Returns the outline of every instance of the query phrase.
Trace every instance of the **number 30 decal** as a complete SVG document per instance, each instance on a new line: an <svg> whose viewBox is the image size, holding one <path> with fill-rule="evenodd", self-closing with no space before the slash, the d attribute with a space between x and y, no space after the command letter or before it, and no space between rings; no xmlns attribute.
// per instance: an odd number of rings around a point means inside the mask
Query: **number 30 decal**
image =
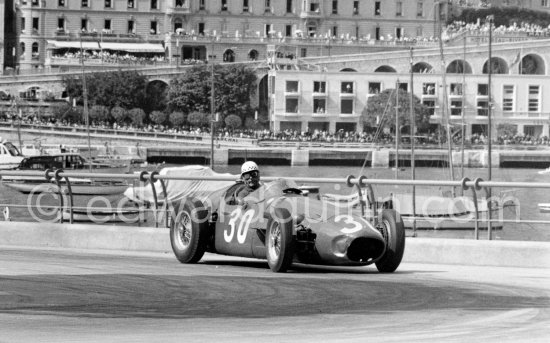
<svg viewBox="0 0 550 343"><path fill-rule="evenodd" d="M243 214L240 207L234 210L230 215L230 219L229 224L230 228L224 230L224 238L227 243L231 242L236 232L237 234L237 239L238 243L242 244L245 242L248 229L251 223L255 213L254 209L250 209ZM238 227L236 226L238 221Z"/></svg>
<svg viewBox="0 0 550 343"><path fill-rule="evenodd" d="M360 231L362 228L362 224L354 220L352 216L348 215L339 215L334 218L335 222L339 222L343 220L345 224L350 224L353 226L351 227L346 227L340 230L344 233L349 234L354 233Z"/></svg>

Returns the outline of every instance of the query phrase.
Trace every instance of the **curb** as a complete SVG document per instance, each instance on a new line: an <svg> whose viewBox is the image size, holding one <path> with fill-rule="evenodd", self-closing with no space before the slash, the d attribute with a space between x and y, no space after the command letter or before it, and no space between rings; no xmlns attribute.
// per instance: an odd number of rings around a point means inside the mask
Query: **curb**
<svg viewBox="0 0 550 343"><path fill-rule="evenodd" d="M147 252L172 252L167 228L92 225L88 224L66 224L23 222L0 222L0 245L9 246L18 246L60 248L105 250L119 250ZM407 238L403 261L410 263L456 264L463 265L513 267L550 268L550 242L468 240L460 239L416 238Z"/></svg>

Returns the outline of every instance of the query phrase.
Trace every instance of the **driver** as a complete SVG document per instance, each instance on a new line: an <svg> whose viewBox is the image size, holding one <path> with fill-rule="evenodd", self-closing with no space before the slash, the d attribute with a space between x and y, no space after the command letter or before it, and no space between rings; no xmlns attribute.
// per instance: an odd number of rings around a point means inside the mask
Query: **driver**
<svg viewBox="0 0 550 343"><path fill-rule="evenodd" d="M260 187L260 172L258 166L255 162L251 161L246 161L241 167L241 179L244 183L244 187L238 191L237 196L237 201L242 202L245 197Z"/></svg>

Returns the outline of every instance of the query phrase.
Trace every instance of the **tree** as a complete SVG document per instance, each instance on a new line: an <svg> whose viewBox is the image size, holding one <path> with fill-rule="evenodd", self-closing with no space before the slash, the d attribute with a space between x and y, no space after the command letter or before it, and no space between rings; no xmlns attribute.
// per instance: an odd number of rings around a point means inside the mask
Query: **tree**
<svg viewBox="0 0 550 343"><path fill-rule="evenodd" d="M167 121L168 117L168 115L166 112L160 111L154 111L149 114L149 116L150 120L154 123L159 125L163 124Z"/></svg>
<svg viewBox="0 0 550 343"><path fill-rule="evenodd" d="M71 122L80 123L84 121L83 114L83 108L79 106L77 107L73 107L67 103L57 103L53 105L52 104L51 109L53 117L61 121L65 120Z"/></svg>
<svg viewBox="0 0 550 343"><path fill-rule="evenodd" d="M215 72L214 93L215 97L215 112L221 114L223 118L232 114L237 115L243 120L247 117L253 115L251 100L256 90L257 76L253 70L244 66L238 65L233 65L229 66L215 66L214 70ZM167 95L168 108L172 111L180 111L187 114L195 111L201 113L211 113L211 66L194 66L178 77L171 80L168 90Z"/></svg>
<svg viewBox="0 0 550 343"><path fill-rule="evenodd" d="M212 117L208 114L203 113L195 111L190 113L189 114L187 119L189 123L195 126L200 127L206 126L210 121L210 117Z"/></svg>
<svg viewBox="0 0 550 343"><path fill-rule="evenodd" d="M169 114L169 122L171 123L173 127L180 127L185 123L186 119L186 117L184 113L182 112L176 111Z"/></svg>
<svg viewBox="0 0 550 343"><path fill-rule="evenodd" d="M236 129L234 128L238 128L242 125L242 121L240 117L234 114L227 116L224 121L227 127L228 127L232 130Z"/></svg>
<svg viewBox="0 0 550 343"><path fill-rule="evenodd" d="M109 108L117 106L128 108L141 107L149 102L146 96L146 92L147 78L136 71L120 71L99 72L88 74L86 76L87 93L89 103L105 106ZM81 76L64 76L63 82L70 98L76 98L78 104L83 104L83 93L82 80Z"/></svg>
<svg viewBox="0 0 550 343"><path fill-rule="evenodd" d="M119 106L116 106L111 109L111 116L113 119L115 121L119 123L125 122L128 118L128 111L125 109Z"/></svg>
<svg viewBox="0 0 550 343"><path fill-rule="evenodd" d="M128 116L132 123L133 124L137 126L141 126L146 116L146 113L140 108L134 108L128 111Z"/></svg>
<svg viewBox="0 0 550 343"><path fill-rule="evenodd" d="M93 106L89 109L89 113L90 119L92 119L100 121L108 121L111 119L109 110L106 106L97 105Z"/></svg>
<svg viewBox="0 0 550 343"><path fill-rule="evenodd" d="M381 126L388 128L395 133L395 110L396 96L395 89L387 89L369 98L366 106L363 110L361 116L362 122L366 125L373 127ZM429 125L429 115L428 108L420 102L416 96L413 96L415 119L415 124L419 132L425 130ZM399 118L400 126L405 126L410 125L410 93L400 89L399 92Z"/></svg>

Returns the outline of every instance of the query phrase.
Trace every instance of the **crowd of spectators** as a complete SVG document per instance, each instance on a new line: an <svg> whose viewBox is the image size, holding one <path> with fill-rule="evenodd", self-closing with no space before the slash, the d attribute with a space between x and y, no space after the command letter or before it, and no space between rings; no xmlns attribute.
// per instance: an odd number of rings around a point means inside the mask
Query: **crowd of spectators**
<svg viewBox="0 0 550 343"><path fill-rule="evenodd" d="M455 21L447 26L443 34L443 39L448 40L466 33L473 35L484 35L488 33L489 29L489 24L486 22L482 23L479 19L476 23L467 23L463 21ZM495 35L518 34L526 34L532 36L546 36L550 34L550 25L546 27L534 24L526 23L524 22L518 25L515 21L512 25L508 26L501 25L497 27L494 27L492 33Z"/></svg>
<svg viewBox="0 0 550 343"><path fill-rule="evenodd" d="M149 54L140 56L127 53L120 54L108 51L84 50L83 54L84 60L91 60L100 61L106 63L120 63L143 64L151 64L164 63L165 61L164 55L154 54ZM74 51L68 50L63 53L53 54L51 58L76 59L80 59L81 56L80 51Z"/></svg>
<svg viewBox="0 0 550 343"><path fill-rule="evenodd" d="M288 129L275 132L267 129L245 129L231 130L227 128L218 128L215 134L216 140L237 141L241 139L253 139L260 142L328 143L354 143L377 144L389 146L395 144L395 135L388 133L382 133L378 135L373 132L364 132L346 131L342 129L335 132L324 130L300 131ZM174 134L189 136L211 137L208 128L190 126L174 127L157 124L149 124L139 125L112 123L101 121L90 121L90 129L114 130L121 132L132 132ZM517 134L502 134L493 139L493 143L501 145L544 146L550 146L550 139L546 136L537 136ZM64 120L57 120L52 117L25 117L21 119L21 124L65 128L77 128L82 130L86 128L82 123L77 123ZM446 140L444 132L435 131L416 136L415 143L419 146L435 146L444 144ZM487 144L487 136L482 133L474 133L465 138L465 144L472 146L481 146ZM8 113L0 113L0 122L14 124L14 117ZM458 147L462 142L460 134L453 136L453 144ZM403 135L402 139L403 143L410 143L409 135Z"/></svg>

